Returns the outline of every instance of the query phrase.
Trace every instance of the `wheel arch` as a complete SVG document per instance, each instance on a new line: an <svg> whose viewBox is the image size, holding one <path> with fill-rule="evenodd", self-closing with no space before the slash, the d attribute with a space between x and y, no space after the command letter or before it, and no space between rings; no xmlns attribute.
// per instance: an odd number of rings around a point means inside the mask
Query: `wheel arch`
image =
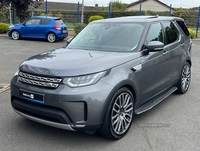
<svg viewBox="0 0 200 151"><path fill-rule="evenodd" d="M190 59L187 59L186 62L187 62L191 65L189 66L192 66L192 63Z"/></svg>
<svg viewBox="0 0 200 151"><path fill-rule="evenodd" d="M176 93L180 94L184 94L188 91L191 81L191 60L189 59L187 60L186 60L181 71L179 80L178 81L176 85L177 88ZM183 76L186 75L186 74L183 74L183 71L186 65L190 66L189 69L190 67L189 74L187 72L187 75L190 75L188 76ZM185 88L183 88L183 86L182 81L183 83L182 78L184 78L188 81L186 82L184 79L185 83L184 81L185 85L184 83L185 87L184 85Z"/></svg>
<svg viewBox="0 0 200 151"><path fill-rule="evenodd" d="M104 107L102 112L102 116L101 117L100 122L102 122L105 116L105 114L109 106L110 101L115 93L120 89L124 87L126 87L132 94L134 99L134 108L135 106L136 101L135 100L137 100L137 93L136 88L132 83L131 81L127 80L123 81L122 81L115 86L110 93L105 102Z"/></svg>
<svg viewBox="0 0 200 151"><path fill-rule="evenodd" d="M12 29L10 32L10 36L12 36L12 32L15 31L19 32L19 33L21 37L21 33L19 29Z"/></svg>
<svg viewBox="0 0 200 151"><path fill-rule="evenodd" d="M19 33L19 39L23 37L20 31L20 29L12 29L9 33L9 35L12 39L12 34L15 30L16 31Z"/></svg>
<svg viewBox="0 0 200 151"><path fill-rule="evenodd" d="M48 34L52 33L55 34L55 35L57 39L57 34L56 33L52 31L48 31L46 34L46 39L48 35Z"/></svg>

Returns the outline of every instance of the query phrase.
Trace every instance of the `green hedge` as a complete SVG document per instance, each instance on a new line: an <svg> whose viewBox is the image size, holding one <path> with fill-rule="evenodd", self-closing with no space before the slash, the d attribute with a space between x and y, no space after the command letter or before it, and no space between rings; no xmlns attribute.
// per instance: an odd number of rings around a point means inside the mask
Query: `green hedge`
<svg viewBox="0 0 200 151"><path fill-rule="evenodd" d="M193 30L189 28L188 29L188 30L192 39L193 38L196 36L196 32Z"/></svg>
<svg viewBox="0 0 200 151"><path fill-rule="evenodd" d="M5 33L7 33L9 28L9 26L8 25L4 23L0 23L0 34Z"/></svg>
<svg viewBox="0 0 200 151"><path fill-rule="evenodd" d="M89 20L88 21L89 23L93 21L98 20L104 19L104 17L99 15L93 15L95 16L90 16Z"/></svg>
<svg viewBox="0 0 200 151"><path fill-rule="evenodd" d="M198 11L194 11L188 10L187 11L183 10L175 10L177 11L173 11L172 15L175 16L180 17L184 19L188 27L196 27L197 23L197 17ZM81 14L77 14L77 11L69 11L63 10L59 10L57 11L49 11L49 14L47 15L60 17L62 18L64 22L77 23L78 19L78 17L80 22ZM102 18L108 18L108 12L106 11L85 11L84 14L84 23L86 23L87 24L90 17L90 16L99 15L104 17ZM128 11L120 12L122 11L116 12L111 12L111 16L112 18L126 16L134 16L139 15L139 11L135 10L136 11ZM9 21L9 12L7 9L4 9L0 10L0 22L4 22L8 23ZM142 15L151 15L168 16L169 14L169 12L168 11L164 12L146 11L142 11ZM43 10L35 10L34 13L35 16L44 15L45 15L45 11ZM15 15L15 23L19 23L19 21L17 17ZM31 12L30 13L31 15Z"/></svg>
<svg viewBox="0 0 200 151"><path fill-rule="evenodd" d="M184 19L185 21L187 26L190 27L195 27L196 29L197 21L198 11L174 11L173 14L173 16L180 17Z"/></svg>
<svg viewBox="0 0 200 151"><path fill-rule="evenodd" d="M74 30L77 35L84 27L85 29L86 24L82 23L77 23L75 26Z"/></svg>
<svg viewBox="0 0 200 151"><path fill-rule="evenodd" d="M57 16L55 17L60 17L62 18L64 22L77 23L77 17L81 18L81 14L77 15L77 11L70 11L60 10L58 11L50 11L48 15ZM85 11L84 14L84 23L88 24L88 23L90 16L94 16L97 15L102 16L104 18L108 18L108 12L102 11ZM128 11L124 12L112 12L111 15L112 18L116 17L129 16L135 16L139 14L139 12L137 11ZM45 13L45 11L41 10L37 11L35 11L34 14L35 16L44 15ZM144 15L144 12L141 13Z"/></svg>

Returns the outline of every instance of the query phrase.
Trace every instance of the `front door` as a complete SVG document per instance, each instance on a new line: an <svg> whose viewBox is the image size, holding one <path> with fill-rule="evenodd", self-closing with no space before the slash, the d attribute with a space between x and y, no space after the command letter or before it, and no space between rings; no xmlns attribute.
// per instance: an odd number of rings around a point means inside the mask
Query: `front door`
<svg viewBox="0 0 200 151"><path fill-rule="evenodd" d="M40 19L31 18L31 19L26 22L22 28L21 26L21 35L24 37L37 37L40 32L39 25L40 27Z"/></svg>
<svg viewBox="0 0 200 151"><path fill-rule="evenodd" d="M168 70L168 62L169 58L168 53L168 47L164 47L164 50L155 52L148 52L150 53L141 57L142 70L140 73L140 89L139 91L141 98L138 99L143 101L139 103L144 103L146 100L155 95L166 88L168 80ZM151 41L159 41L164 43L164 39L162 26L161 26L160 22L155 22L150 25L150 26L146 39L146 41L144 45L148 44Z"/></svg>

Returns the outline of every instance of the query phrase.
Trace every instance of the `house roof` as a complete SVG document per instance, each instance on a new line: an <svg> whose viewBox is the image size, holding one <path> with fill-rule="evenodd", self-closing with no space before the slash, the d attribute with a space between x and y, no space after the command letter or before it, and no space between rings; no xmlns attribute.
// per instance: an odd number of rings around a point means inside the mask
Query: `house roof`
<svg viewBox="0 0 200 151"><path fill-rule="evenodd" d="M139 0L137 1L132 3L127 6L127 8L134 6L138 4L140 4L146 1L149 1L147 0ZM158 0L154 0L156 1L162 5L169 8L169 7L171 7L166 4Z"/></svg>

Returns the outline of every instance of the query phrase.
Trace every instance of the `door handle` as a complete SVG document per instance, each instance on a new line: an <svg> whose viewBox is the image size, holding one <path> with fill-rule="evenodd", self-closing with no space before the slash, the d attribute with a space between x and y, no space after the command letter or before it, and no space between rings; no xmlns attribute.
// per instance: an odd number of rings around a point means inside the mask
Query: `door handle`
<svg viewBox="0 0 200 151"><path fill-rule="evenodd" d="M167 51L165 51L164 50L163 55L165 55L169 52Z"/></svg>
<svg viewBox="0 0 200 151"><path fill-rule="evenodd" d="M181 43L181 47L184 47L185 45L185 43Z"/></svg>

